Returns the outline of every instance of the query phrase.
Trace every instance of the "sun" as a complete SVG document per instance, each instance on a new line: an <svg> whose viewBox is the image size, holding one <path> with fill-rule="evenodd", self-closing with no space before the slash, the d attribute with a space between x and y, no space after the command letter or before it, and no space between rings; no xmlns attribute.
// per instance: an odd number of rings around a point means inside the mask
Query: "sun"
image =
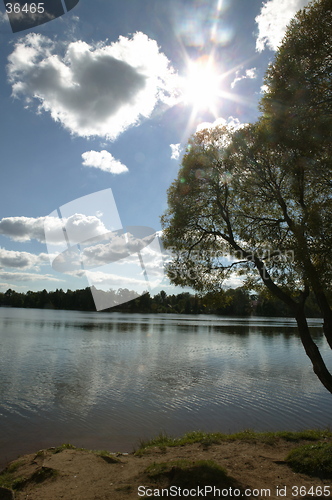
<svg viewBox="0 0 332 500"><path fill-rule="evenodd" d="M195 110L206 110L215 113L221 91L220 90L220 84L221 76L218 74L211 58L204 56L195 61L189 61L187 75L183 80L182 93L182 99L185 104L192 105Z"/></svg>

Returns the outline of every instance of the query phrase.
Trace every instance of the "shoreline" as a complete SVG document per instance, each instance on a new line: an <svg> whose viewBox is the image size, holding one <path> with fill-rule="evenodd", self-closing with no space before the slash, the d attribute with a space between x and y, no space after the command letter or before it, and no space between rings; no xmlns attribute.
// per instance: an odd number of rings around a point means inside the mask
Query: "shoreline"
<svg viewBox="0 0 332 500"><path fill-rule="evenodd" d="M88 440L84 439L80 444L80 440L75 438L56 442L54 439L39 439L41 440L34 439L16 444L14 448L8 447L7 451L0 453L0 473L10 463L20 458L21 456L30 455L42 449L46 450L60 447L68 443L75 448L79 450L87 450L92 451L98 449L106 449L111 453L131 454L140 448L141 444L150 443L155 443L156 447L160 445L160 439L169 443L173 441L181 446L184 442L185 436L196 435L199 442L201 435L208 436L222 436L222 440L232 439L238 437L242 440L243 438L248 439L255 436L259 439L264 436L280 436L284 434L289 434L294 436L298 436L304 433L322 433L329 432L330 426L308 429L287 431L283 430L272 431L264 430L243 429L238 431L215 432L213 431L197 431L191 430L180 436L168 435L165 431L160 431L159 434L151 438L143 438L139 437L133 438L113 438L107 440L109 444L105 444L105 440L101 438L95 439L95 437Z"/></svg>
<svg viewBox="0 0 332 500"><path fill-rule="evenodd" d="M192 432L178 438L173 438L163 435L141 444L140 448L131 453L112 453L105 451L95 451L80 449L68 444L55 448L44 449L21 457L10 463L0 476L0 486L12 489L15 500L30 498L34 500L75 500L118 499L148 497L147 491L157 492L164 488L170 492L170 487L198 487L201 481L217 486L238 488L242 492L251 490L254 494L249 498L279 498L283 496L287 498L300 498L304 496L297 488L301 486L303 492L324 491L331 487L331 479L297 472L290 467L287 457L294 448L309 447L311 451L322 446L332 448L332 432L309 430L296 432L274 432L257 433L250 431L232 434ZM257 491L270 490L270 495L256 495ZM285 496L281 494L281 487L288 491ZM328 496L316 494L312 496ZM138 495L139 491L145 495Z"/></svg>

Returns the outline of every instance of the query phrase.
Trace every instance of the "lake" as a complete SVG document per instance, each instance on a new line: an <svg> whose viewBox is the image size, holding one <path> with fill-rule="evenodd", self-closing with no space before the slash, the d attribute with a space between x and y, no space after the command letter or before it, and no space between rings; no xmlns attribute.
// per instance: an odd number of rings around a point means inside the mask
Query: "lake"
<svg viewBox="0 0 332 500"><path fill-rule="evenodd" d="M287 318L230 318L207 315L130 314L0 308L0 466L21 454L68 442L81 447L114 451L131 451L140 439L154 436L162 430L174 436L193 430L232 432L249 428L256 430L296 430L330 426L332 419L332 395L325 390L313 372L296 331L295 321ZM310 325L315 339L331 369L332 355L322 335L321 320L312 318Z"/></svg>

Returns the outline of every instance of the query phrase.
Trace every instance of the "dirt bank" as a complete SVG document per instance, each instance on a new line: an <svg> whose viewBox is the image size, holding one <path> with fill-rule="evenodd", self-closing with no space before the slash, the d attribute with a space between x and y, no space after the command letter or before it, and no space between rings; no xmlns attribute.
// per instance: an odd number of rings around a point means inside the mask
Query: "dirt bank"
<svg viewBox="0 0 332 500"><path fill-rule="evenodd" d="M290 450L304 443L303 441L295 443L280 439L273 443L235 441L209 445L198 443L174 447L158 447L150 448L140 456L129 454L107 455L103 456L99 453L65 448L55 453L54 449L42 450L37 453L21 457L10 465L6 472L11 482L14 478L15 500L52 500L97 500L145 498L158 495L157 488L168 488L169 496L183 498L187 493L186 489L196 487L197 477L200 473L197 464L205 464L200 461L213 461L213 467L217 464L227 471L227 478L218 476L219 487L224 488L224 494L232 488L241 491L241 496L246 497L251 489L254 498L305 498L324 497L324 486L331 486L331 481L294 473L284 460ZM193 475L185 477L178 473L183 465ZM196 493L203 493L197 489L188 496L194 498ZM182 485L182 497L176 489ZM197 468L190 471L191 464ZM217 494L208 498L219 498Z"/></svg>

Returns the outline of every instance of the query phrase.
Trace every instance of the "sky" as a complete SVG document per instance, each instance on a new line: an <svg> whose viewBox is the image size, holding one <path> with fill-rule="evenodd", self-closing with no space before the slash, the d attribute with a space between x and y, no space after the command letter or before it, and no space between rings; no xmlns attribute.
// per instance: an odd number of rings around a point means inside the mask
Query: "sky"
<svg viewBox="0 0 332 500"><path fill-rule="evenodd" d="M259 115L258 104L264 90L264 75L282 39L287 25L297 11L309 3L305 0L110 0L81 0L74 8L56 19L36 27L12 33L4 5L0 4L0 105L1 127L0 210L0 292L10 288L19 292L62 289L77 289L92 285L103 290L125 288L141 292L150 288L152 295L163 289L168 293L180 293L165 279L159 239L161 228L160 217L167 208L167 189L176 177L189 137L200 128L220 123L236 126L255 121Z"/></svg>

